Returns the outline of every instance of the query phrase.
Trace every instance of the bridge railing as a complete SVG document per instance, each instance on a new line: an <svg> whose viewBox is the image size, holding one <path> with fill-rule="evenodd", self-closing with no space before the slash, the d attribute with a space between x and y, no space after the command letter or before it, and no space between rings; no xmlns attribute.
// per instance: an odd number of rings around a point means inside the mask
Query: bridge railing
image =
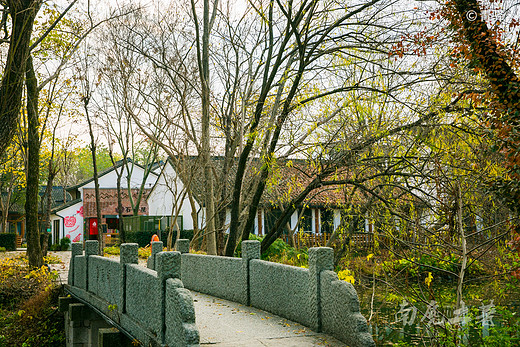
<svg viewBox="0 0 520 347"><path fill-rule="evenodd" d="M72 245L72 256L69 271L69 291L77 298L99 311L145 345L165 345L176 346L199 345L199 335L195 323L195 316L192 297L189 291L185 289L180 279L180 268L181 254L177 252L161 252L154 255L154 270L138 266L138 244L122 244L119 261L98 256L98 241L87 241L84 254L80 243Z"/></svg>
<svg viewBox="0 0 520 347"><path fill-rule="evenodd" d="M181 278L186 288L255 307L281 316L305 325L318 332L325 332L352 346L373 346L374 342L369 332L366 320L360 313L358 296L352 284L339 280L333 269L333 249L325 247L309 248L309 269L301 268L260 260L260 243L256 241L242 241L242 258L219 257L189 253L189 240L178 240L176 247L181 253ZM155 257L162 248L162 242L152 243L152 253L148 266L153 267Z"/></svg>

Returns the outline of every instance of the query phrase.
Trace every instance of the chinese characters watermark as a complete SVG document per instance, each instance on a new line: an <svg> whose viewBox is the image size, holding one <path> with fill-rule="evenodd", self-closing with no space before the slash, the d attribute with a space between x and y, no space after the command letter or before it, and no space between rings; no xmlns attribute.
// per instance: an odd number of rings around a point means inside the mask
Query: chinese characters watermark
<svg viewBox="0 0 520 347"><path fill-rule="evenodd" d="M429 303L420 321L425 323L426 326L439 325L444 325L448 323L452 325L467 325L472 319L469 315L469 309L462 301L459 309L454 310L453 317L449 318L440 312L439 307L435 300L429 301ZM413 325L417 316L418 310L415 306L411 305L404 299L403 302L399 305L399 309L395 316L396 323L402 322L403 326ZM492 299L488 305L481 305L479 308L480 315L474 318L483 326L494 326L493 319L493 315L497 312L493 301Z"/></svg>

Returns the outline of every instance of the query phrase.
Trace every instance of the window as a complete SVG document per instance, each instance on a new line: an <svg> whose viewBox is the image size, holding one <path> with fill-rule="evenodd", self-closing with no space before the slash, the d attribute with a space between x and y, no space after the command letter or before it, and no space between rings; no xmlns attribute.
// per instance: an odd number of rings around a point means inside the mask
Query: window
<svg viewBox="0 0 520 347"><path fill-rule="evenodd" d="M60 240L59 241L60 231L60 220L54 220L53 223L53 242L54 244L58 244Z"/></svg>
<svg viewBox="0 0 520 347"><path fill-rule="evenodd" d="M265 210L265 225L264 227L265 233L269 232L275 225L277 221L281 216L282 212L280 209L273 209L269 210ZM283 233L286 233L286 229L284 226L283 231Z"/></svg>
<svg viewBox="0 0 520 347"><path fill-rule="evenodd" d="M323 233L332 233L334 230L334 211L332 210L321 210L320 213L320 232Z"/></svg>
<svg viewBox="0 0 520 347"><path fill-rule="evenodd" d="M351 231L355 233L362 233L366 232L365 227L365 219L363 216L355 215L348 214L343 211L341 213L341 218L340 225L342 225L344 229L350 232Z"/></svg>
<svg viewBox="0 0 520 347"><path fill-rule="evenodd" d="M299 223L299 231L308 232L312 232L313 230L312 225L313 217L312 219L312 214L313 210L308 208L306 208L301 210L300 214Z"/></svg>

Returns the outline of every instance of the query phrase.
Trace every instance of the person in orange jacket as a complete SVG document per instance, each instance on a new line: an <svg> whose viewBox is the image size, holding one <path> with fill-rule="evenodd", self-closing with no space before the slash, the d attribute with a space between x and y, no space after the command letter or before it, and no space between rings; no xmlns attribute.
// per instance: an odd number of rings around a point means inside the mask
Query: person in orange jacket
<svg viewBox="0 0 520 347"><path fill-rule="evenodd" d="M147 247L149 246L150 248L150 253L152 249L152 243L155 242L160 241L160 240L157 234L154 234L151 239L151 243L150 241L149 245L146 246Z"/></svg>

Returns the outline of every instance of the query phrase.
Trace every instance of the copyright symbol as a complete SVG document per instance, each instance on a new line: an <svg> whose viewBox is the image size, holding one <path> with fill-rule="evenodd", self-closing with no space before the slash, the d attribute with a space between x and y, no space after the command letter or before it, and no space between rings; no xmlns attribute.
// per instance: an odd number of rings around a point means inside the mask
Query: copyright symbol
<svg viewBox="0 0 520 347"><path fill-rule="evenodd" d="M477 13L473 10L469 10L466 14L466 18L470 21L475 21L477 18Z"/></svg>

